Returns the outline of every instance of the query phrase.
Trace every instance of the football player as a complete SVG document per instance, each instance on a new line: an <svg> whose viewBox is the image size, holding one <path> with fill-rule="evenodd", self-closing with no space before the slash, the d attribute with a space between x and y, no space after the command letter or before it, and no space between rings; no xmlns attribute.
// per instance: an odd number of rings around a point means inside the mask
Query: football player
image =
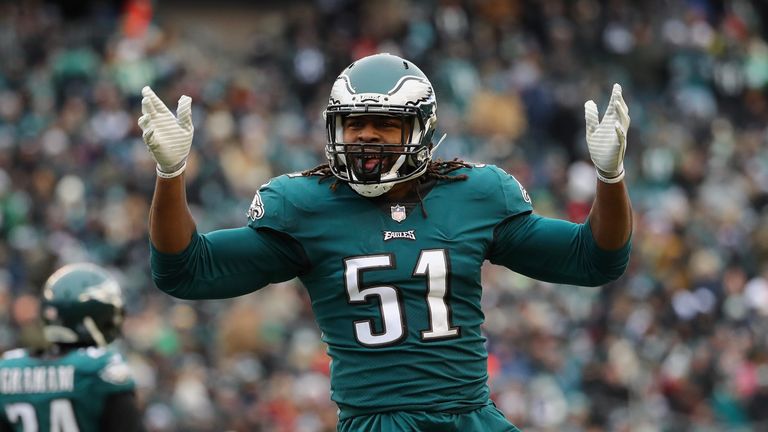
<svg viewBox="0 0 768 432"><path fill-rule="evenodd" d="M256 191L244 227L199 234L186 202L184 171L193 136L190 97L181 96L175 117L149 87L143 88L142 115L139 120L145 142L157 164L157 181L150 214L151 262L155 284L169 295L186 299L228 298L250 293L268 284L299 277L311 296L312 308L331 357L331 398L339 407L338 431L516 431L490 399L481 300L481 267L485 259L542 281L593 286L617 279L627 267L632 223L630 203L624 182L623 158L630 119L620 86L615 85L605 114L600 122L595 103L585 103L588 148L597 170L597 191L590 217L582 224L541 217L533 212L530 196L514 177L494 166L433 159L437 118L436 96L428 78L414 63L394 55L378 54L355 61L337 76L325 110L327 163L308 171L276 177Z"/></svg>
<svg viewBox="0 0 768 432"><path fill-rule="evenodd" d="M51 344L44 352L32 352L22 349L5 352L0 363L0 431L34 432L143 431L135 397L135 385L128 367L121 355L109 349L108 344L118 337L124 314L122 293L117 281L105 270L93 264L81 263L65 266L53 273L45 283L40 309L45 339Z"/></svg>

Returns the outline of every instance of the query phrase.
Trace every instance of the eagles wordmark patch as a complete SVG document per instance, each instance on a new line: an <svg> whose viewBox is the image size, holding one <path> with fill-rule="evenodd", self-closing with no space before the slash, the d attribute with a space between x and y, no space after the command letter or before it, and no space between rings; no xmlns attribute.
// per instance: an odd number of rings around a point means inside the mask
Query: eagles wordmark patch
<svg viewBox="0 0 768 432"><path fill-rule="evenodd" d="M409 230L407 231L383 231L383 240L386 241L393 239L399 239L416 240L415 235L415 230Z"/></svg>

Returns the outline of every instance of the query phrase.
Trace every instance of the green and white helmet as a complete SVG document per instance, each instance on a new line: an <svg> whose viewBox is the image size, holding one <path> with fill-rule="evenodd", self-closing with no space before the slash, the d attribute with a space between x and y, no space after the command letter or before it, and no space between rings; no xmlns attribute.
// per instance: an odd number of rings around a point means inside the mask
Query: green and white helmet
<svg viewBox="0 0 768 432"><path fill-rule="evenodd" d="M326 120L327 142L325 149L331 171L339 179L346 182L359 194L368 197L375 197L387 192L396 184L416 178L425 172L432 157L432 141L437 121L435 92L426 75L413 63L398 56L385 53L368 56L356 61L343 70L334 83L324 115ZM405 126L400 144L343 143L342 123L344 118L351 115L379 115L399 117ZM374 172L366 171L362 162L366 158L390 158L394 161L385 172L380 164Z"/></svg>
<svg viewBox="0 0 768 432"><path fill-rule="evenodd" d="M116 338L119 334L124 315L124 302L120 286L115 278L102 268L94 264L86 263L79 263L64 266L52 274L45 283L41 308L41 317L43 322L45 338L52 343L85 346L105 346Z"/></svg>

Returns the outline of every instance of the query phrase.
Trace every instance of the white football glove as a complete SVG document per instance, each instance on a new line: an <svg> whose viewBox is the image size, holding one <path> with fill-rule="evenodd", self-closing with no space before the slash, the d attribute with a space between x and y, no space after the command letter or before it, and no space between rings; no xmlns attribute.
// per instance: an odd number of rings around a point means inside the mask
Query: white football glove
<svg viewBox="0 0 768 432"><path fill-rule="evenodd" d="M623 162L626 146L626 138L631 119L628 114L628 108L622 97L622 87L614 83L610 100L602 121L598 120L598 110L594 101L590 100L585 103L586 137L589 152L596 169L598 179L606 183L617 183L624 178L624 171Z"/></svg>
<svg viewBox="0 0 768 432"><path fill-rule="evenodd" d="M138 120L138 124L143 132L143 139L157 165L157 175L164 178L172 178L181 174L186 167L186 163L191 147L194 130L191 117L191 97L184 95L178 101L177 113L175 117L150 87L146 86L142 90L142 115Z"/></svg>

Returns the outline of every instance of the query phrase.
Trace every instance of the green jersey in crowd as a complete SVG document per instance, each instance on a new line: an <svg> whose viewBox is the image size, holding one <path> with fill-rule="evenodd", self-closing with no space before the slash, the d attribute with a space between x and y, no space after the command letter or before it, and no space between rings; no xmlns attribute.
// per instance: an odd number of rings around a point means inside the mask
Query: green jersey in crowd
<svg viewBox="0 0 768 432"><path fill-rule="evenodd" d="M630 245L612 253L597 248L588 225L546 218L533 214L530 197L516 179L495 166L479 165L454 171L451 175L467 175L464 181L431 180L420 184L420 198L412 202L389 202L386 196L364 199L343 182L332 188L317 176L283 175L261 187L249 208L249 226L194 235L191 244L180 254L164 254L152 249L152 273L158 287L175 297L191 299L228 298L252 292L268 284L299 277L311 297L313 310L331 359L331 397L340 408L340 418L393 411L463 412L490 405L483 324L481 268L486 260L540 280L581 285L599 285L619 277L627 265Z"/></svg>
<svg viewBox="0 0 768 432"><path fill-rule="evenodd" d="M107 349L88 347L71 350L60 356L46 357L31 356L26 350L18 349L6 352L0 362L0 406L2 410L2 431L10 427L15 432L41 431L80 432L96 432L102 430L103 418L107 402L111 397L133 393L135 386L128 366L121 355Z"/></svg>

